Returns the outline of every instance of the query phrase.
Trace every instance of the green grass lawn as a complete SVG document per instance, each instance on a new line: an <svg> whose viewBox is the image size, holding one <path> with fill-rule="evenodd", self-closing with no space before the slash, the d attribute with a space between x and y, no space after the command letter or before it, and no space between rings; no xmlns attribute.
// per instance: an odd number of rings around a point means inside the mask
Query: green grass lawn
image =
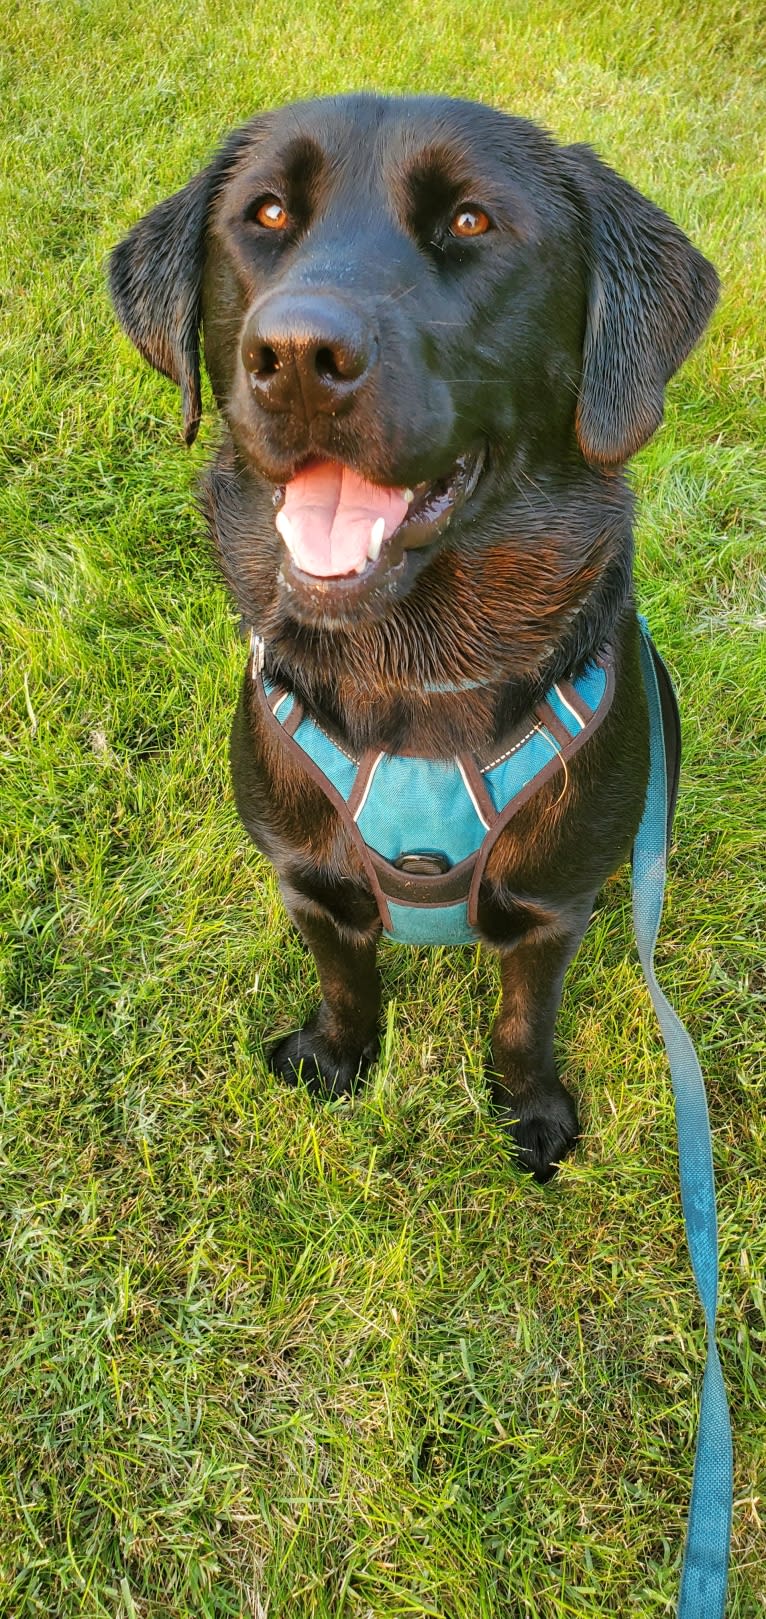
<svg viewBox="0 0 766 1619"><path fill-rule="evenodd" d="M696 1041L710 1092L722 1240L721 1342L737 1447L731 1619L766 1614L766 1304L766 1133L762 1089L766 995L764 465L763 15L753 3L439 3L287 0L247 7L224 0L38 0L7 8L2 26L3 214L2 764L4 965L0 1338L0 1616L119 1619L405 1619L557 1619L674 1613L705 1345L680 1219L673 1111L667 1069L632 942L627 872L607 887L567 986L559 1033L563 1065L580 1099L585 1134L576 1158L543 1190L518 1174L489 1115L481 1066L499 989L494 962L473 951L381 951L390 1011L380 1063L355 1101L320 1108L266 1074L263 1043L304 1016L317 997L313 967L286 923L272 876L238 827L226 770L227 731L245 653L193 504L195 479L216 437L211 412L192 453L182 448L176 392L144 366L113 323L102 274L106 252L128 225L198 168L227 128L274 101L359 86L472 95L542 121L562 140L584 139L671 213L721 270L725 293L710 333L671 388L666 425L636 462L638 592L681 691L686 761L660 958L663 981Z"/></svg>

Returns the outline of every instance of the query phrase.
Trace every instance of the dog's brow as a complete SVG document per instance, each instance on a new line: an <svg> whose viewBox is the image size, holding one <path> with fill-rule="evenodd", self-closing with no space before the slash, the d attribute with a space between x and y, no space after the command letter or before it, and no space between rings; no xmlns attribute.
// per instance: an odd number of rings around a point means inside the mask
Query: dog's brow
<svg viewBox="0 0 766 1619"><path fill-rule="evenodd" d="M427 182L462 192L474 176L475 166L463 148L443 142L429 141L418 147L404 147L401 154L401 171L403 177L410 185Z"/></svg>
<svg viewBox="0 0 766 1619"><path fill-rule="evenodd" d="M250 162L243 171L242 182L250 188L272 191L289 199L292 206L303 210L312 204L325 164L325 158L321 146L303 131L292 135L277 148L250 154Z"/></svg>
<svg viewBox="0 0 766 1619"><path fill-rule="evenodd" d="M408 212L416 216L424 207L427 212L445 210L451 205L467 199L482 203L488 208L496 222L524 237L534 237L536 233L534 212L527 197L511 176L491 171L481 164L467 145L433 139L417 145L413 142L402 143L395 171L395 188Z"/></svg>
<svg viewBox="0 0 766 1619"><path fill-rule="evenodd" d="M322 148L319 143L306 133L302 132L293 136L288 142L281 157L281 165L288 185L292 187L311 187L318 177L324 165L325 159Z"/></svg>

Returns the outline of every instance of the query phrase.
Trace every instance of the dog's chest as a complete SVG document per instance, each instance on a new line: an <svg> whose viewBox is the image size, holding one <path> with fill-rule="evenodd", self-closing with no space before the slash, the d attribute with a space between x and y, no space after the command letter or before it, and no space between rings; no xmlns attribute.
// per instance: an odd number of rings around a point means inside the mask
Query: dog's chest
<svg viewBox="0 0 766 1619"><path fill-rule="evenodd" d="M558 682L505 740L496 756L483 760L467 753L441 760L369 750L357 758L344 750L286 688L279 686L259 669L260 649L254 648L252 671L258 703L271 734L329 799L360 857L378 907L384 931L399 942L438 944L470 942L476 935L478 888L490 852L500 832L553 774L566 771L568 759L588 740L607 714L614 686L610 657L589 664L574 680Z"/></svg>

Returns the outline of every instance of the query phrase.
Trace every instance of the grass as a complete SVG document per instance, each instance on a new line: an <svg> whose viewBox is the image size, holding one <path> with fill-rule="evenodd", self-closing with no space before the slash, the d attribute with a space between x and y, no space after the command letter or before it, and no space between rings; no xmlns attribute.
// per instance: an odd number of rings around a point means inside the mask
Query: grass
<svg viewBox="0 0 766 1619"><path fill-rule="evenodd" d="M225 740L244 653L194 508L193 483L216 434L210 413L193 453L181 448L177 399L118 335L104 294L103 257L129 223L198 168L225 129L271 102L361 85L478 95L544 122L562 139L586 139L677 218L721 268L725 296L710 333L671 388L666 426L637 460L639 594L680 687L687 751L660 959L663 978L697 1045L709 1087L723 1247L721 1341L737 1445L730 1619L764 1615L766 1144L764 1116L764 522L762 34L757 6L725 3L473 4L302 3L44 1L6 11L3 62L4 487L2 492L4 1045L1 1127L3 1240L0 1274L0 1615L127 1619L406 1619L549 1619L664 1616L674 1612L705 1344L681 1228L669 1079L631 939L626 872L608 886L567 986L559 1042L586 1126L578 1155L545 1190L520 1178L488 1116L481 1063L498 989L494 964L472 952L382 951L389 1015L380 1065L354 1102L318 1108L267 1076L262 1042L299 1020L315 1001L314 970L287 927L271 875L238 829L227 778Z"/></svg>

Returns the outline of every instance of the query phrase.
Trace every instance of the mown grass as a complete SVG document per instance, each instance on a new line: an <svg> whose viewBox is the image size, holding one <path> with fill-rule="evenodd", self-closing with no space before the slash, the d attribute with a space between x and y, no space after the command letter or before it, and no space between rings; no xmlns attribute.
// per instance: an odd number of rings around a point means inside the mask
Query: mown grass
<svg viewBox="0 0 766 1619"><path fill-rule="evenodd" d="M225 129L269 103L354 86L476 95L543 121L562 139L586 139L678 219L721 268L725 296L711 332L671 389L667 425L637 461L639 594L680 686L687 749L661 954L663 978L693 1033L708 1080L719 1190L722 1255L721 1340L737 1444L731 1616L752 1619L766 1610L763 1531L765 1416L764 831L763 359L762 16L749 4L477 4L279 3L266 7L107 0L7 10L3 72L4 487L2 494L4 1019L0 1441L0 1614L142 1619L309 1616L553 1619L674 1612L705 1343L683 1240L668 1076L631 941L627 874L609 885L567 986L559 1040L586 1126L579 1154L545 1190L519 1177L487 1112L481 1060L498 990L494 965L471 952L382 951L390 1013L380 1065L354 1102L319 1108L266 1075L261 1045L315 1002L314 972L286 924L271 876L236 824L227 777L225 740L244 653L194 508L193 482L216 434L210 417L192 454L180 447L176 398L117 334L104 290L103 257L127 224L197 168Z"/></svg>

